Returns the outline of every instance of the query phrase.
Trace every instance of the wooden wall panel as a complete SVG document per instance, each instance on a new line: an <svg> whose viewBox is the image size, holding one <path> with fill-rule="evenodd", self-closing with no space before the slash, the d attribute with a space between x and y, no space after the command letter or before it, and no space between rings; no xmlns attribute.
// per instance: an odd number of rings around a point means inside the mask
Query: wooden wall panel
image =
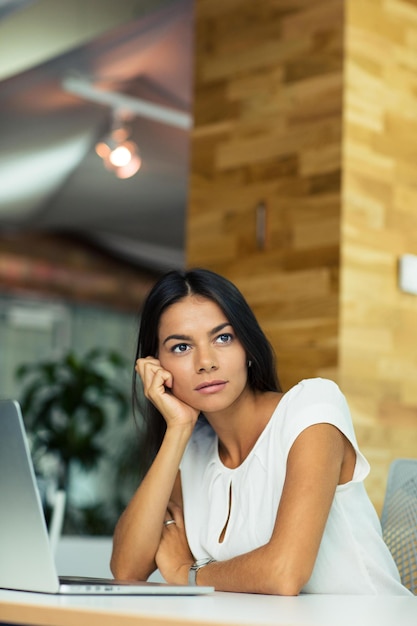
<svg viewBox="0 0 417 626"><path fill-rule="evenodd" d="M417 254L417 9L416 3L397 0L351 0L347 3L346 24L346 79L344 121L342 261L340 381L352 407L358 436L372 467L367 487L379 511L382 506L389 463L395 457L417 457L417 297L400 292L398 286L398 260L403 253Z"/></svg>
<svg viewBox="0 0 417 626"><path fill-rule="evenodd" d="M249 0L196 0L195 127L193 132L189 208L187 224L187 266L204 266L219 272L236 282L246 296L277 352L280 378L285 389L304 377L320 375L335 377L338 355L339 249L340 243L342 98L343 90L343 2L339 0L262 0L261 4ZM257 207L264 203L267 213L267 233L264 250L259 248L256 234Z"/></svg>

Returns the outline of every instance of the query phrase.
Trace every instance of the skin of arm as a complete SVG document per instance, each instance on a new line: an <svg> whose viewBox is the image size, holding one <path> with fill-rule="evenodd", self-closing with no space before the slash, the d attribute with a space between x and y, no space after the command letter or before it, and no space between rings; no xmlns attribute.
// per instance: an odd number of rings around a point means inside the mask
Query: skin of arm
<svg viewBox="0 0 417 626"><path fill-rule="evenodd" d="M182 432L171 433L167 432L159 452L149 471L116 525L113 540L113 548L110 566L114 577L120 580L146 580L157 567L155 559L160 542L167 511L177 477L179 464L189 436Z"/></svg>
<svg viewBox="0 0 417 626"><path fill-rule="evenodd" d="M328 424L317 424L304 430L295 441L288 456L286 478L273 532L270 541L257 549L226 561L212 563L200 569L197 575L197 583L201 585L213 585L216 590L284 595L298 595L311 576L337 485L349 481L352 477L356 455L350 443L336 427ZM187 583L190 561L186 562L186 550L179 555L173 547L183 526L177 523L176 536L169 533L170 527L165 531L165 542L161 544L158 555L161 564L160 568L167 582Z"/></svg>
<svg viewBox="0 0 417 626"><path fill-rule="evenodd" d="M163 523L167 516L167 511L170 500L179 497L178 478L179 465L184 451L192 432L198 416L197 411L182 403L169 392L173 382L170 373L163 369L156 358L138 359L136 369L143 381L145 395L157 406L167 423L167 429L160 449L151 467L116 525L113 541L113 548L110 566L114 577L121 580L145 580L155 570L156 564L155 560L164 527Z"/></svg>

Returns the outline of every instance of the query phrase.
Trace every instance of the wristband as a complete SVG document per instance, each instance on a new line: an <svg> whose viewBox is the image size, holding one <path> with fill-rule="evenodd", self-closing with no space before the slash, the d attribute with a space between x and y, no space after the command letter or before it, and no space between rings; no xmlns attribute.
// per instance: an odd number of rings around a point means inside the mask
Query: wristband
<svg viewBox="0 0 417 626"><path fill-rule="evenodd" d="M215 560L211 558L206 558L204 559L200 559L195 561L191 567L190 566L188 577L188 584L193 586L197 585L196 579L197 573L201 568L209 564L210 563L215 562Z"/></svg>

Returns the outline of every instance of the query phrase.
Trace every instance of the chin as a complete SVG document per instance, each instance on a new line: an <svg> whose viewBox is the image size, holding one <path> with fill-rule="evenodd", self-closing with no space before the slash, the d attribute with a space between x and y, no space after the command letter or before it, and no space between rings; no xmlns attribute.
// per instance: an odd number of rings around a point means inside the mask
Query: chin
<svg viewBox="0 0 417 626"><path fill-rule="evenodd" d="M196 407L199 411L205 414L209 414L216 413L226 410L230 407L232 403L223 401L216 401L216 399L211 399L211 402L209 399L205 402L200 402L198 407Z"/></svg>

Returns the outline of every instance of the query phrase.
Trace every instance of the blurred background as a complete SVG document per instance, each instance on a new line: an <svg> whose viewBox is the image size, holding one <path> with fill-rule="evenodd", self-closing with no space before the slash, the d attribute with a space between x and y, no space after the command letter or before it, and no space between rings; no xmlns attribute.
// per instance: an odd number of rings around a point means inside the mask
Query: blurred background
<svg viewBox="0 0 417 626"><path fill-rule="evenodd" d="M130 451L134 456L137 440L129 403L133 361L141 302L157 276L168 268L183 268L191 119L193 44L193 2L189 0L59 0L0 0L0 396L21 400L46 503L57 486L68 488L67 513L64 533L111 534L116 519L137 477L134 458L129 471ZM69 450L69 428L78 429L78 445ZM89 448L85 437L86 423L91 427Z"/></svg>
<svg viewBox="0 0 417 626"><path fill-rule="evenodd" d="M0 168L2 183L0 190L0 229L2 234L19 230L73 234L125 257L152 267L182 266L184 262L184 225L187 188L192 75L193 3L189 0L128 0L118 3L113 0L92 0L85 2L74 0L0 0L0 108ZM130 140L135 142L141 161L140 171L129 179L121 180L115 170L111 176L96 152L97 144L106 140L113 129L124 126Z"/></svg>

